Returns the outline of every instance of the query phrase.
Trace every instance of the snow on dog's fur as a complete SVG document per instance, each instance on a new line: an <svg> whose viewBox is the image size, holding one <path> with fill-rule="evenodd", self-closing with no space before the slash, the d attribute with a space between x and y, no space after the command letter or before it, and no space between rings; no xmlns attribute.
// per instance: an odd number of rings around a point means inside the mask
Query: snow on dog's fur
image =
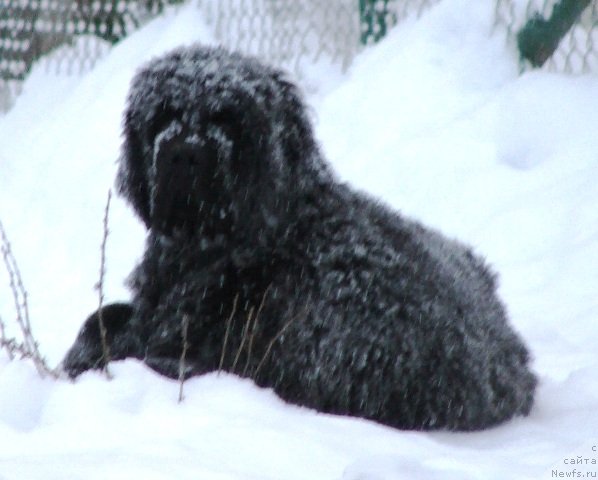
<svg viewBox="0 0 598 480"><path fill-rule="evenodd" d="M124 137L118 182L122 193L146 225L149 234L144 258L129 278L133 297L130 305L108 305L103 312L112 360L135 356L165 376L179 377L183 325L188 325L185 376L221 369L254 379L258 385L271 388L285 400L326 412L359 416L400 428L477 430L530 411L536 380L528 367L528 351L508 324L505 310L496 294L495 276L469 248L398 214L334 178L317 144L300 93L282 72L264 65L254 59L216 49L194 46L176 50L145 65L133 80L125 113ZM63 363L72 377L103 364L97 311L88 319Z"/></svg>

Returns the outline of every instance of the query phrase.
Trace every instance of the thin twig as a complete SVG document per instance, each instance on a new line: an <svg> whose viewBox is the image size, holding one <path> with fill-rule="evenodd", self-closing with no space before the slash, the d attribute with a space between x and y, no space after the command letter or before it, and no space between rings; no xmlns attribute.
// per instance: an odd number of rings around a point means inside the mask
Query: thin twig
<svg viewBox="0 0 598 480"><path fill-rule="evenodd" d="M249 367L253 347L254 339L256 334L258 322L259 319L264 306L266 297L270 289L271 283L265 290L263 295L255 317L249 340L247 351L247 355L246 362L244 367L242 376L245 377Z"/></svg>
<svg viewBox="0 0 598 480"><path fill-rule="evenodd" d="M274 337L270 341L262 358L253 372L251 378L255 380L264 364L273 347L275 343L284 333L287 329L294 321L298 319L300 315L306 313L307 307L299 312L288 320Z"/></svg>
<svg viewBox="0 0 598 480"><path fill-rule="evenodd" d="M231 372L235 373L234 372L247 338L250 330L253 318L254 307L252 306L249 311L246 322L243 328L241 336L241 340L231 368Z"/></svg>
<svg viewBox="0 0 598 480"><path fill-rule="evenodd" d="M219 374L222 370L226 351L228 339L230 333L231 325L234 315L236 311L239 294L237 293L234 299L231 313L228 318L226 324L226 328L220 360L219 365L218 372Z"/></svg>
<svg viewBox="0 0 598 480"><path fill-rule="evenodd" d="M0 348L4 348L7 352L11 361L14 357L10 342L6 337L5 326L1 316L0 319Z"/></svg>
<svg viewBox="0 0 598 480"><path fill-rule="evenodd" d="M14 303L16 311L16 319L23 336L23 342L19 343L14 339L6 339L5 334L4 325L0 319L1 331L1 346L5 348L9 353L9 358L13 358L16 352L20 353L23 358L30 358L33 362L41 377L49 375L57 379L58 373L54 370L49 368L45 360L40 354L38 344L33 336L30 321L28 305L28 295L23 283L21 274L3 226L0 221L0 233L1 249L4 263L8 273L10 286L13 296Z"/></svg>
<svg viewBox="0 0 598 480"><path fill-rule="evenodd" d="M112 193L109 188L103 223L103 237L101 247L100 277L96 287L98 291L98 298L99 302L98 311L98 319L104 364L103 369L108 379L112 378L108 366L110 359L110 352L107 337L107 330L104 323L103 314L104 290L103 290L105 274L106 270L105 266L106 262L106 250L107 240L109 232L108 225L109 212Z"/></svg>
<svg viewBox="0 0 598 480"><path fill-rule="evenodd" d="M16 352L20 351L19 347L23 348L22 345L19 345L14 338L10 338L10 339L6 337L5 326L3 321L0 316L0 348L6 351L11 362L14 359Z"/></svg>
<svg viewBox="0 0 598 480"><path fill-rule="evenodd" d="M22 359L31 359L38 370L42 379L47 374L57 379L60 375L54 370L50 369L45 363L40 368L44 369L42 373L39 369L30 350L22 343L17 342L16 338L5 338L0 341L0 349L4 349L7 353L9 357L9 360L13 360L17 355ZM42 358L41 362L45 362Z"/></svg>
<svg viewBox="0 0 598 480"><path fill-rule="evenodd" d="M184 398L183 393L183 389L185 378L185 364L187 351L189 346L188 339L189 315L184 314L182 320L182 342L183 348L181 354L179 365L179 399L178 397L179 404Z"/></svg>
<svg viewBox="0 0 598 480"><path fill-rule="evenodd" d="M31 332L28 310L27 294L23 286L19 270L11 250L11 248L1 223L0 228L2 236L2 251L5 264L9 277L10 285L13 296L15 307L17 314L17 322L23 334L24 339L24 343L34 354L36 345L34 341L30 338Z"/></svg>

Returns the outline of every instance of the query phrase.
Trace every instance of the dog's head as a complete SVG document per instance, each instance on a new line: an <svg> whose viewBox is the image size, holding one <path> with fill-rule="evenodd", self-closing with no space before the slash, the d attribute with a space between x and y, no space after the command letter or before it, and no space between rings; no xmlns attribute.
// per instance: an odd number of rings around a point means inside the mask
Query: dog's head
<svg viewBox="0 0 598 480"><path fill-rule="evenodd" d="M149 63L136 74L130 90L124 121L124 138L118 180L119 190L131 203L147 227L162 235L229 234L264 236L266 231L278 229L292 211L295 198L328 175L319 153L302 99L297 89L280 71L261 64L257 60L217 49L196 46L178 49Z"/></svg>

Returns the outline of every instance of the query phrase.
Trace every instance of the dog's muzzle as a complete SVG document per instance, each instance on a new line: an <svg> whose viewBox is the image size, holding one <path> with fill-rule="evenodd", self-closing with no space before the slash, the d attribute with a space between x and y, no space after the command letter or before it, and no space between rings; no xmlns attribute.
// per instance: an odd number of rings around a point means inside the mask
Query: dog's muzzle
<svg viewBox="0 0 598 480"><path fill-rule="evenodd" d="M152 227L169 236L174 230L189 230L194 228L204 206L215 201L213 183L218 154L211 146L195 133L188 130L177 121L173 121L161 132L156 137L154 145L154 155L150 181L151 189L151 215Z"/></svg>

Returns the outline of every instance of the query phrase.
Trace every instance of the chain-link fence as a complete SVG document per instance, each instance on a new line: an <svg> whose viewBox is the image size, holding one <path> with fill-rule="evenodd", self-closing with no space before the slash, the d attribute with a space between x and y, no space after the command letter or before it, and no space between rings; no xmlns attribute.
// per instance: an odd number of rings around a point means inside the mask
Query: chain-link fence
<svg viewBox="0 0 598 480"><path fill-rule="evenodd" d="M510 39L516 43L520 51L523 69L541 67L554 71L573 73L598 72L598 0L496 0L496 24L507 29Z"/></svg>
<svg viewBox="0 0 598 480"><path fill-rule="evenodd" d="M140 26L144 21L161 12L168 3L180 3L181 0L0 0L0 111L7 108L18 91L21 83L29 72L33 63L51 51L61 48L60 54L52 56L54 67L64 71L75 73L85 71L115 43Z"/></svg>
<svg viewBox="0 0 598 480"><path fill-rule="evenodd" d="M216 40L228 48L254 54L271 62L297 71L299 64L302 60L312 61L318 60L323 54L347 67L359 48L359 16L356 0L301 0L221 0L217 2L204 0L199 2L199 7L203 10L207 22L213 26Z"/></svg>
<svg viewBox="0 0 598 480"><path fill-rule="evenodd" d="M384 36L390 27L410 15L418 15L440 0L188 0L197 4L212 27L219 42L230 48L257 55L270 62L298 71L301 61L315 61L324 55L346 68L361 47L374 43ZM181 3L185 0L0 0L0 111L9 107L33 63L51 51L61 48L60 54L52 55L52 66L76 73L88 68L115 43L140 26L143 22L161 12L167 5ZM569 72L598 71L598 0L478 0L496 2L496 26L507 30L511 39L517 43L528 64Z"/></svg>
<svg viewBox="0 0 598 480"><path fill-rule="evenodd" d="M298 74L301 61L313 62L324 56L346 68L361 48L380 39L392 25L411 14L418 14L438 0L191 0L201 9L207 22L213 26L217 40L226 47L254 54L270 62L289 68ZM34 62L46 54L61 47L59 54L52 55L52 66L62 71L75 72L86 70L115 43L134 30L147 19L162 11L165 6L183 0L0 0L0 110L7 109Z"/></svg>

